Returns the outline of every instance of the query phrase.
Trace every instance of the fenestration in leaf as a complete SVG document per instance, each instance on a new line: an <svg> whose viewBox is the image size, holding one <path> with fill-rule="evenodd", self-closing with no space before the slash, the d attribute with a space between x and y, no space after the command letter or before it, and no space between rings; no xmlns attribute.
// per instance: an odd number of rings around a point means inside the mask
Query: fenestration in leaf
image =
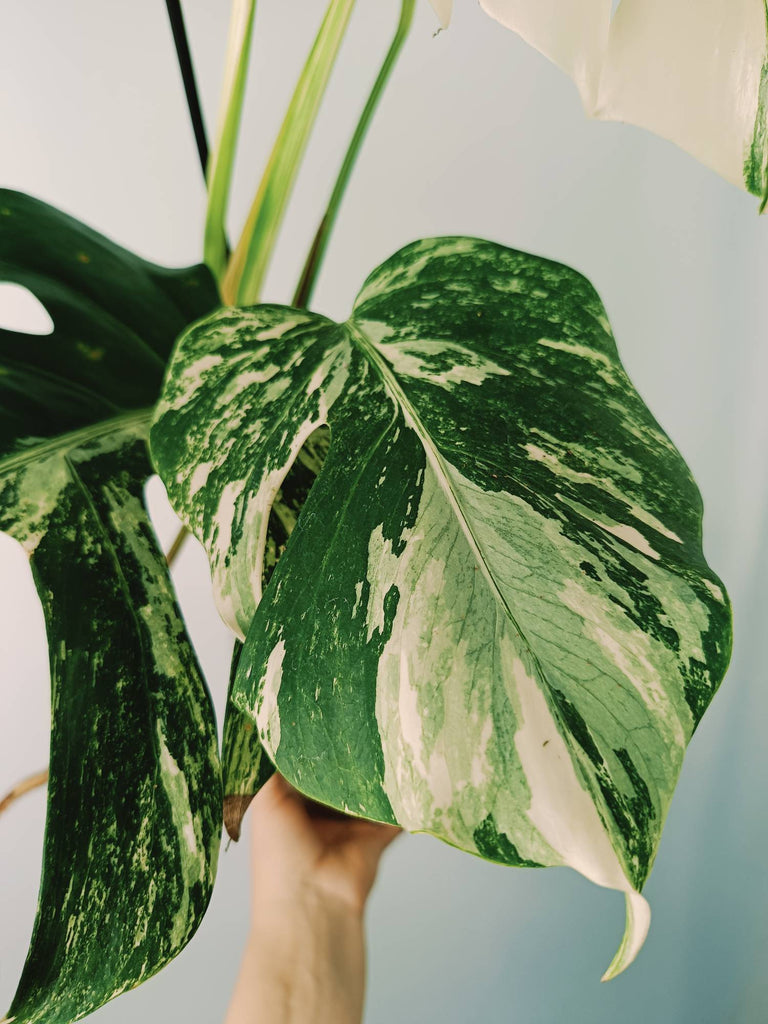
<svg viewBox="0 0 768 1024"><path fill-rule="evenodd" d="M0 330L0 526L26 547L45 615L51 662L52 722L48 811L39 904L29 954L8 1018L18 1024L69 1024L156 972L182 949L200 922L211 894L220 839L221 785L213 710L176 605L168 574L143 505L143 486L151 471L145 447L149 418L174 337L186 324L217 305L216 291L205 268L174 271L153 267L43 203L18 193L0 191L0 279L24 285L45 305L55 331L45 338Z"/></svg>
<svg viewBox="0 0 768 1024"><path fill-rule="evenodd" d="M701 556L701 499L684 463L636 393L621 366L602 305L590 283L569 268L473 238L444 238L414 242L370 275L346 324L275 305L222 310L181 335L151 431L152 454L174 506L209 550L219 611L245 644L234 686L233 702L255 717L267 751L281 772L305 794L351 813L425 831L490 860L516 865L570 865L597 883L626 892L627 934L606 978L628 966L643 942L650 916L640 892L651 867L687 743L724 674L730 651L730 608L721 584ZM325 464L262 598L260 570L271 501L303 442L321 423L329 425L331 441Z"/></svg>

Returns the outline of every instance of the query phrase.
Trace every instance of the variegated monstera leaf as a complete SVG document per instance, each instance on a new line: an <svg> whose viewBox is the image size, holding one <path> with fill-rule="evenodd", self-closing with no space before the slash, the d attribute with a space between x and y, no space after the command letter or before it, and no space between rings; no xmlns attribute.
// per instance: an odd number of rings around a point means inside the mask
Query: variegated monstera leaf
<svg viewBox="0 0 768 1024"><path fill-rule="evenodd" d="M648 875L688 742L724 673L730 650L730 613L726 595L701 555L701 499L684 463L636 393L622 368L602 305L587 280L564 266L467 237L418 241L394 256L369 277L346 324L275 304L220 311L186 331L175 350L151 435L152 455L176 509L209 550L220 614L244 643L233 700L254 718L271 759L294 786L319 801L358 815L428 832L481 857L512 865L570 865L598 884L626 892L629 926L609 976L626 967L642 944L650 916L640 891ZM268 514L298 451L330 430L328 453L263 596L261 578Z"/></svg>
<svg viewBox="0 0 768 1024"><path fill-rule="evenodd" d="M27 287L46 308L53 322L53 334L40 337L0 329L0 527L26 547L45 615L51 663L52 721L48 809L39 905L27 961L8 1018L18 1024L69 1024L155 973L181 950L198 926L210 898L220 838L221 784L213 710L178 610L166 568L143 505L143 485L151 472L145 443L150 417L173 340L185 325L217 305L216 290L205 267L171 271L148 264L56 210L28 196L0 190L0 279Z"/></svg>
<svg viewBox="0 0 768 1024"><path fill-rule="evenodd" d="M479 0L482 7L496 20L513 30L573 78L588 116L636 124L672 141L735 184L768 201L768 24L766 0L619 0L514 0ZM444 26L450 21L454 0L430 0Z"/></svg>

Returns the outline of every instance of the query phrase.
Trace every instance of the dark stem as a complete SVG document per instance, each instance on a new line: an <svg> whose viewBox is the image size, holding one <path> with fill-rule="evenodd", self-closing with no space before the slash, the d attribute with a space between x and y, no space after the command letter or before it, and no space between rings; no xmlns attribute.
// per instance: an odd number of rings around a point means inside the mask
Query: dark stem
<svg viewBox="0 0 768 1024"><path fill-rule="evenodd" d="M201 168L205 180L209 155L208 145L190 51L180 0L165 0L171 26L190 116L195 137Z"/></svg>
<svg viewBox="0 0 768 1024"><path fill-rule="evenodd" d="M306 308L313 289L314 282L317 276L322 256L332 223L333 213L326 212L322 218L306 259L301 276L291 304L296 308Z"/></svg>

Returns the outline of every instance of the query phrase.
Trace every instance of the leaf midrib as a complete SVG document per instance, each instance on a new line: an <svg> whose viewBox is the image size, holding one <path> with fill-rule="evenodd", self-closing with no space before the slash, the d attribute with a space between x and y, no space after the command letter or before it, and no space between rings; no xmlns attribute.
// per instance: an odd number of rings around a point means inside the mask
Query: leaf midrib
<svg viewBox="0 0 768 1024"><path fill-rule="evenodd" d="M17 452L0 459L0 475L9 474L28 465L60 452L65 453L98 438L133 424L137 426L145 422L149 423L153 412L153 408L145 408L140 410L102 421L79 430L60 435L54 439L46 441L21 452Z"/></svg>
<svg viewBox="0 0 768 1024"><path fill-rule="evenodd" d="M402 388L395 374L383 355L351 318L345 324L351 340L379 375L385 388L412 423L440 485L454 512L465 536L493 593L530 657L552 718L569 751L574 772L589 792L599 815L601 806L612 817L610 810L594 790L590 779L583 775L577 754L573 748L573 737L550 695L554 688L537 655L490 571L481 546L474 533L451 482L446 466L446 461L433 442L417 411ZM629 880L630 875L623 844L616 848L613 831L606 828L606 833L621 869Z"/></svg>
<svg viewBox="0 0 768 1024"><path fill-rule="evenodd" d="M364 356L378 373L386 389L390 391L394 400L411 420L440 486L453 510L468 543L492 591L533 660L543 682L550 684L537 657L491 572L482 548L466 516L448 474L446 461L432 440L417 411L402 388L396 376L384 357L350 317L345 325L354 344L358 346Z"/></svg>

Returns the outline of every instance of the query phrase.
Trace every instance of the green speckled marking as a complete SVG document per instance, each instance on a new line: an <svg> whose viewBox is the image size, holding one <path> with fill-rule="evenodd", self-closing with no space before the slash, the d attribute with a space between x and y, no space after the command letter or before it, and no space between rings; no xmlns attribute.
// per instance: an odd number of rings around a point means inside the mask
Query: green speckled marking
<svg viewBox="0 0 768 1024"><path fill-rule="evenodd" d="M116 430L89 447L69 451L64 458L70 480L61 488L31 561L45 614L51 655L52 695L51 773L43 873L38 915L27 961L10 1013L19 1021L67 1024L155 973L185 945L201 920L212 891L219 841L221 794L214 724L209 699L186 636L160 552L140 500L148 469L144 443L130 430ZM69 595L76 582L76 601Z"/></svg>
<svg viewBox="0 0 768 1024"><path fill-rule="evenodd" d="M18 1024L70 1024L155 973L180 951L197 928L211 896L220 839L221 783L211 703L184 628L165 565L143 505L143 486L150 473L145 437L164 364L176 332L216 303L210 279L203 269L172 271L153 267L50 207L17 193L1 191L0 278L25 285L40 299L53 319L54 333L44 338L0 330L0 525L27 549L46 621L51 663L52 723L48 809L39 904L29 953L9 1015Z"/></svg>
<svg viewBox="0 0 768 1024"><path fill-rule="evenodd" d="M761 213L768 202L768 48L765 61L762 68L753 136L747 154L744 165L744 179L747 189L753 194L762 198ZM768 37L768 5L766 5L766 33Z"/></svg>
<svg viewBox="0 0 768 1024"><path fill-rule="evenodd" d="M541 865L535 862L521 858L517 850L504 833L499 833L493 814L489 814L484 820L474 831L473 837L478 854L485 859L508 865L515 865L525 867L540 867Z"/></svg>
<svg viewBox="0 0 768 1024"><path fill-rule="evenodd" d="M730 609L701 552L701 500L685 464L637 395L621 366L603 307L588 281L566 267L474 239L443 237L409 245L370 275L345 325L277 305L222 311L187 331L178 342L151 433L152 453L174 506L208 549L221 616L246 641L233 686L233 702L256 719L268 755L295 786L312 797L355 814L430 832L465 850L510 864L571 865L599 884L626 892L629 930L610 974L623 970L642 943L650 916L639 891L648 875L688 741L725 671L730 651ZM305 441L323 424L331 430L327 457L261 596L270 510Z"/></svg>

